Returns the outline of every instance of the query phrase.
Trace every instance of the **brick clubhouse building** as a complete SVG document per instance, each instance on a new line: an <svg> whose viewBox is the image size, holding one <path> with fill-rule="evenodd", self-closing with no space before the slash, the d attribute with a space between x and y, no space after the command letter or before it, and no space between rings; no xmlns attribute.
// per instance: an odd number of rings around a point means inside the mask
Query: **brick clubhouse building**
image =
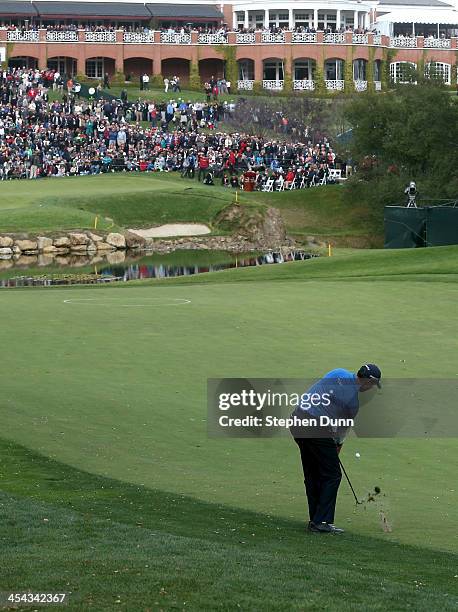
<svg viewBox="0 0 458 612"><path fill-rule="evenodd" d="M58 69L64 75L81 75L99 81L105 74L133 80L146 73L159 83L162 77L179 76L182 84L208 81L212 75L230 80L232 91L258 89L277 90L380 90L387 86L389 79L400 82L407 79L412 66L438 75L450 86L457 85L458 29L458 14L452 5L440 0L275 0L226 3L211 2L170 4L132 1L31 1L0 0L0 61L5 65Z"/></svg>

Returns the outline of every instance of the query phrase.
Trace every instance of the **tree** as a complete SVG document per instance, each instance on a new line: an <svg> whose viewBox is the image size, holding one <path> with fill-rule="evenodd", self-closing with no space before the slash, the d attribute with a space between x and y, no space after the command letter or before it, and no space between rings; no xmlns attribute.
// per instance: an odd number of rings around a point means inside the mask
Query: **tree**
<svg viewBox="0 0 458 612"><path fill-rule="evenodd" d="M398 85L393 92L385 94L372 94L352 100L347 109L346 116L353 128L353 138L350 146L352 154L362 168L358 178L369 184L367 192L370 200L376 198L375 182L386 182L382 190L388 199L390 195L389 183L390 179L397 191L403 181L417 180L423 194L432 197L456 197L458 193L458 182L456 169L458 164L458 106L453 98L436 79L424 79L416 85Z"/></svg>

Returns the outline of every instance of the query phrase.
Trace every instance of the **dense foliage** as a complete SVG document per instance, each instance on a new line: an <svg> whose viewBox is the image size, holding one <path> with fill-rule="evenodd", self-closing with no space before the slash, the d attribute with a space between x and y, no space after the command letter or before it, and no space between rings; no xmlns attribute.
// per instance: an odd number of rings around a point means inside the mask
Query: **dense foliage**
<svg viewBox="0 0 458 612"><path fill-rule="evenodd" d="M349 147L358 167L358 174L349 184L348 196L352 198L362 197L373 203L388 204L403 203L403 191L408 181L415 180L424 204L431 200L450 199L458 198L458 174L456 170L458 163L458 106L454 97L435 81L431 80L415 85L403 85L384 95L370 94L356 98L347 107L346 116L353 129L353 137Z"/></svg>

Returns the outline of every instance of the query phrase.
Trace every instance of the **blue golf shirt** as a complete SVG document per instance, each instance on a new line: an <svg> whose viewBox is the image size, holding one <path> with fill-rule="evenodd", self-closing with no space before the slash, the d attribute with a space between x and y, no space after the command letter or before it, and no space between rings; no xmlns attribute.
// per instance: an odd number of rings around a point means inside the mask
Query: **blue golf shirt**
<svg viewBox="0 0 458 612"><path fill-rule="evenodd" d="M317 393L321 398L320 402L315 402L309 407L302 407L300 403L293 413L300 418L314 417L318 419L322 416L326 416L333 419L340 418L348 419L356 417L359 409L359 386L357 380L356 374L342 368L338 368L331 371L313 385L308 390L301 398L301 402L306 403L308 398ZM332 436L338 444L342 443L350 427L331 427Z"/></svg>

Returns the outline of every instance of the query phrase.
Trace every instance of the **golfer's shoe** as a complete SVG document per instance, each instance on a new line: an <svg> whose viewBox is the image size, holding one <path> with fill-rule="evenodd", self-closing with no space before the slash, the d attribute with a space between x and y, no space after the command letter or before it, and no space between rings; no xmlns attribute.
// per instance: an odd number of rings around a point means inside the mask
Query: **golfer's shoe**
<svg viewBox="0 0 458 612"><path fill-rule="evenodd" d="M308 528L310 532L317 533L332 533L337 534L345 532L343 529L337 527L332 524L324 522L320 523L314 523L310 521Z"/></svg>

